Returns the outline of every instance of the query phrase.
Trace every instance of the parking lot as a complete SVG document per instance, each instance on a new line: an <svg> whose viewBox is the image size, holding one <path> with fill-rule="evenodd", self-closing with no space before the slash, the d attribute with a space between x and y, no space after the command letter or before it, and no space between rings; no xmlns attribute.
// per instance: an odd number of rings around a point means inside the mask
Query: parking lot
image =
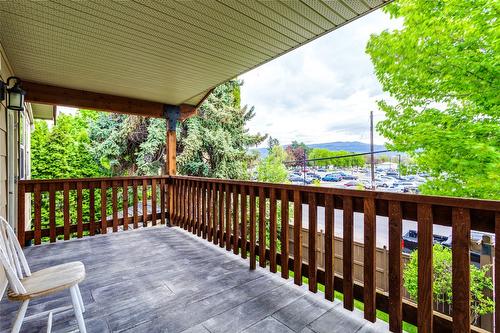
<svg viewBox="0 0 500 333"><path fill-rule="evenodd" d="M369 167L364 168L307 168L305 173L299 169L289 170L289 181L296 184L317 185L327 187L349 188L358 189L371 189L371 177ZM375 175L375 186L378 191L384 191L414 193L419 193L418 187L425 183L428 176L424 174L402 175L397 171L390 169L386 169L376 168Z"/></svg>

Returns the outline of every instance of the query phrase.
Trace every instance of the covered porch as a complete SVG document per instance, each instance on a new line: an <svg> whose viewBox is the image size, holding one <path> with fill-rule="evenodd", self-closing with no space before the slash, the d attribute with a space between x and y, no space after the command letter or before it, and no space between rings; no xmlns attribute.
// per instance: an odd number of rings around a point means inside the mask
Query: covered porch
<svg viewBox="0 0 500 333"><path fill-rule="evenodd" d="M287 2L193 1L139 3L130 1L76 2L3 2L0 8L0 50L2 58L1 79L16 75L26 91L26 102L34 105L58 105L166 119L167 125L164 175L159 176L40 180L19 180L15 186L17 216L12 223L34 269L72 260L84 261L89 276L81 283L89 332L228 332L241 331L314 332L403 331L403 320L418 327L419 332L482 331L470 325L470 230L500 234L500 202L453 198L188 177L176 175L176 123L194 115L215 86L338 28L384 5L388 0L363 1L303 1ZM432 275L433 225L453 227L453 313L450 317L433 310ZM418 303L402 299L401 232L404 219L418 222ZM389 292L376 289L376 216L388 218L389 258ZM363 283L353 281L353 214L363 215ZM325 269L318 267L316 255L317 207L325 207ZM19 304L1 301L1 332L7 330ZM334 225L343 224L342 263L335 268ZM77 327L71 313L54 318L54 332ZM63 297L40 299L28 311L42 311L68 300ZM25 332L44 330L43 320L24 323ZM495 300L500 304L500 271L495 270ZM387 313L389 323L381 323L376 319L377 310ZM308 224L309 238L305 241L300 230L304 222ZM303 204L309 210L308 221L302 221ZM496 247L495 266L500 266L500 247ZM500 327L500 307L496 307L496 328ZM363 303L363 313L354 308L355 300ZM335 218L334 210L342 210L342 221ZM88 209L82 205L84 196L90 200ZM303 253L302 244L307 241L310 251ZM335 299L335 292L342 293L342 303ZM289 224L294 224L294 233L289 232Z"/></svg>

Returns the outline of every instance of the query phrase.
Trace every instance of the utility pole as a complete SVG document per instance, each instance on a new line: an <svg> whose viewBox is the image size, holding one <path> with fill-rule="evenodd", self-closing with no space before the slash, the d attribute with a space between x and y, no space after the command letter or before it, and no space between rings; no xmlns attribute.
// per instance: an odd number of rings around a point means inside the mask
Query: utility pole
<svg viewBox="0 0 500 333"><path fill-rule="evenodd" d="M306 156L304 152L303 159L303 185L306 185Z"/></svg>
<svg viewBox="0 0 500 333"><path fill-rule="evenodd" d="M374 141L373 126L373 111L370 111L370 149L371 169L371 186L372 190L375 190L375 183L374 164L374 144L373 139Z"/></svg>
<svg viewBox="0 0 500 333"><path fill-rule="evenodd" d="M401 177L401 156L402 155L398 154L398 177Z"/></svg>

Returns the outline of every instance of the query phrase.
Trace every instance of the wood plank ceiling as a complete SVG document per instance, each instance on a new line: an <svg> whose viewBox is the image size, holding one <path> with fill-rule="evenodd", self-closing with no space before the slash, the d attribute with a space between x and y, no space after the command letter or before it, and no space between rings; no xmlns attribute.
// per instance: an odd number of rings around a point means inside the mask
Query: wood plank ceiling
<svg viewBox="0 0 500 333"><path fill-rule="evenodd" d="M256 1L252 0L148 1L117 1L103 0L69 1L65 0L39 1L0 1L0 41L16 74L24 80L63 87L176 105L183 104L196 105L212 87L256 67L384 5L388 0L276 0Z"/></svg>

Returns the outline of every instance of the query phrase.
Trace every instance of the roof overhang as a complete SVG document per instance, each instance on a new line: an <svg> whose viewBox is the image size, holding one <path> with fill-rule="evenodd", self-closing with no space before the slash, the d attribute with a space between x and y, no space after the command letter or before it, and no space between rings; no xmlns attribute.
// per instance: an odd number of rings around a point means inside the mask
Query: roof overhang
<svg viewBox="0 0 500 333"><path fill-rule="evenodd" d="M325 1L318 0L298 1L239 1L235 0L177 1L115 1L105 0L97 2L56 0L52 1L4 1L0 7L0 41L17 76L32 83L90 93L96 93L150 103L197 106L212 88L222 83L344 25L384 5L391 0ZM154 112L146 114L157 116Z"/></svg>

